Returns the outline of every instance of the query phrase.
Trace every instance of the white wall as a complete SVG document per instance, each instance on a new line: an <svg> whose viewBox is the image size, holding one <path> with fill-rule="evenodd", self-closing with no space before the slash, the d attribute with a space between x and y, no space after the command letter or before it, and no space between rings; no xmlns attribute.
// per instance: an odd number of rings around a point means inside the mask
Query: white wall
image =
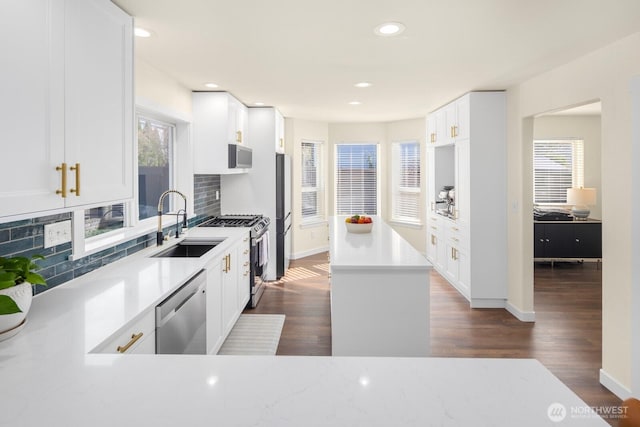
<svg viewBox="0 0 640 427"><path fill-rule="evenodd" d="M590 218L601 219L601 168L600 164L601 156L601 120L599 115L580 116L560 115L536 117L534 119L534 139L575 138L584 140L584 187L595 188L597 197L596 206L589 207L591 211Z"/></svg>
<svg viewBox="0 0 640 427"><path fill-rule="evenodd" d="M420 145L421 167L421 187L422 191L420 204L423 208L420 211L420 226L410 226L391 223L392 227L406 240L420 252L426 253L426 196L427 188L426 184L427 176L426 149L426 119L424 118L412 119L388 123L387 128L387 139L388 141L385 159L392 159L391 143L401 141L414 140L418 141ZM391 197L388 197L386 211L388 214L387 219L390 219L392 212ZM387 175L390 183L391 176Z"/></svg>
<svg viewBox="0 0 640 427"><path fill-rule="evenodd" d="M135 88L136 98L143 98L163 107L184 114L190 115L192 111L191 91L170 77L138 57L135 57Z"/></svg>
<svg viewBox="0 0 640 427"><path fill-rule="evenodd" d="M285 137L286 141L285 150L291 156L292 168L292 259L299 258L328 250L328 224L326 220L312 225L303 225L301 211L301 141L314 141L323 142L321 157L322 169L321 173L325 186L323 194L323 208L326 213L326 179L328 175L327 167L329 161L328 150L329 140L327 123L297 119L285 118Z"/></svg>
<svg viewBox="0 0 640 427"><path fill-rule="evenodd" d="M532 227L531 210L532 206L531 147L533 136L533 116L542 113L598 100L602 102L601 190L603 231L603 342L601 382L621 397L631 389L631 342L639 340L637 331L632 336L631 321L632 250L636 252L640 249L632 244L632 188L640 183L632 181L631 107L630 82L634 76L640 75L640 32L527 81L508 90L509 215L508 220L509 244L509 303L523 312L533 311ZM636 384L634 393L640 393Z"/></svg>

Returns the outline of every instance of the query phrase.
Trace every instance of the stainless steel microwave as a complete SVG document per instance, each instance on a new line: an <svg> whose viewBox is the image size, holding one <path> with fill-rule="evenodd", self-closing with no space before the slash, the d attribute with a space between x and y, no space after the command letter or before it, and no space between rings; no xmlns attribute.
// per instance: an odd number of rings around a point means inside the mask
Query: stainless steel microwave
<svg viewBox="0 0 640 427"><path fill-rule="evenodd" d="M235 144L228 144L228 167L232 169L247 168L252 168L252 149L248 147Z"/></svg>

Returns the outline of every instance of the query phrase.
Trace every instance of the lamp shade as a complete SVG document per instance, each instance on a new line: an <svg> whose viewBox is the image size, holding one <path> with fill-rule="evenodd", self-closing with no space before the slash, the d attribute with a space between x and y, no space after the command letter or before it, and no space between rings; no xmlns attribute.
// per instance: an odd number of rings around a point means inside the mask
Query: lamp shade
<svg viewBox="0 0 640 427"><path fill-rule="evenodd" d="M584 206L592 206L596 204L596 188L568 188L567 191L567 204L571 205Z"/></svg>

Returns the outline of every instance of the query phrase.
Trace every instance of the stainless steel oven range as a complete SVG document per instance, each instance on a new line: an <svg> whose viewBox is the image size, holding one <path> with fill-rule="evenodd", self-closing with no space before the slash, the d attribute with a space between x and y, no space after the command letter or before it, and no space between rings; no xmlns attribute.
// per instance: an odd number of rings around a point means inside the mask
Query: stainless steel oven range
<svg viewBox="0 0 640 427"><path fill-rule="evenodd" d="M201 224L200 227L244 227L250 229L250 261L251 263L250 276L251 295L248 307L255 308L264 291L265 287L268 262L270 257L268 239L269 241L269 230L270 219L261 215L241 215L225 215L217 216Z"/></svg>

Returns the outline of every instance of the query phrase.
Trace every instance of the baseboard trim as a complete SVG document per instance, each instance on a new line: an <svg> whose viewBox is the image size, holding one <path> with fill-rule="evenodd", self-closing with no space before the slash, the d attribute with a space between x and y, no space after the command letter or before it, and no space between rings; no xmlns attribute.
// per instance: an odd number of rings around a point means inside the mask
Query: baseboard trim
<svg viewBox="0 0 640 427"><path fill-rule="evenodd" d="M318 254L319 253L326 252L329 250L328 246L324 246L326 247L322 247L296 253L292 253L291 258L289 259L295 260L306 257Z"/></svg>
<svg viewBox="0 0 640 427"><path fill-rule="evenodd" d="M599 380L601 384L613 393L622 400L632 397L631 391L629 390L614 378L601 368L599 374Z"/></svg>
<svg viewBox="0 0 640 427"><path fill-rule="evenodd" d="M507 302L505 308L506 310L519 320L523 322L535 322L535 311L522 311L513 305L509 302Z"/></svg>
<svg viewBox="0 0 640 427"><path fill-rule="evenodd" d="M470 303L470 308L500 308L505 309L506 300L502 299L495 299L475 298L471 298Z"/></svg>

